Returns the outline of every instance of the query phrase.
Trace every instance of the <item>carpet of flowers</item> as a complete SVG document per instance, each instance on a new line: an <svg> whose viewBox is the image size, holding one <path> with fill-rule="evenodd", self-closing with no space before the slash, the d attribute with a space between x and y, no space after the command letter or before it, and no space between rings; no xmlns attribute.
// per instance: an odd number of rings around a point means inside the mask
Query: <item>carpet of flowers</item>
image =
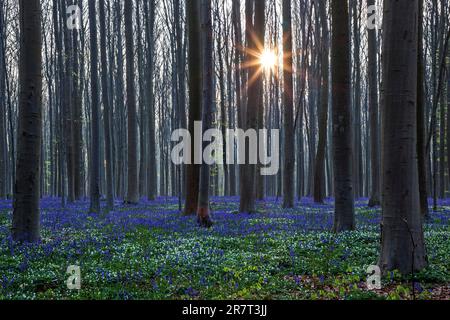
<svg viewBox="0 0 450 320"><path fill-rule="evenodd" d="M383 278L383 289L373 292L366 289L366 268L376 263L379 251L380 208L367 208L367 199L360 199L356 205L357 230L336 235L330 232L333 219L333 201L329 198L324 205L316 205L309 199L303 199L291 210L280 209L280 199L272 198L258 204L259 213L250 215L237 213L238 199L232 197L212 199L214 226L210 229L198 228L195 217L182 216L179 212L177 198L159 198L154 201L142 201L136 206L124 205L117 200L114 211L107 214L88 214L89 201L81 201L62 208L60 199L47 198L42 200L41 211L42 241L38 244L15 244L10 237L12 202L0 200L0 299L413 299L449 299L450 267L450 200L442 200L425 225L425 235L430 267L411 277L403 278L395 271ZM82 290L68 290L66 269L70 265L79 265L81 269Z"/></svg>

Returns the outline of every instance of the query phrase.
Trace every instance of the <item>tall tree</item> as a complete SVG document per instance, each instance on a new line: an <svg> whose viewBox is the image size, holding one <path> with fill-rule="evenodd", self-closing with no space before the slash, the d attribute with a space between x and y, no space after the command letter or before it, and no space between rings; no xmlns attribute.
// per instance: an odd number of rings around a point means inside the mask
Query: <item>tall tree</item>
<svg viewBox="0 0 450 320"><path fill-rule="evenodd" d="M293 100L293 78L292 74L293 70L292 39L292 28L291 5L291 0L283 0L283 7L282 11L283 21L283 71L284 89L283 93L284 121L284 153L283 198L283 208L293 208L294 204L294 180L295 148L294 123Z"/></svg>
<svg viewBox="0 0 450 320"><path fill-rule="evenodd" d="M325 170L325 158L327 142L328 103L329 93L329 39L327 7L327 1L318 1L318 8L321 24L321 50L320 54L321 58L321 92L319 108L319 138L316 157L314 179L314 201L317 203L322 203L326 193Z"/></svg>
<svg viewBox="0 0 450 320"><path fill-rule="evenodd" d="M194 122L200 121L202 117L201 106L202 91L201 46L201 41L200 4L200 0L186 0L186 10L188 30L188 64L189 94L189 110L188 129L191 135L195 140L194 131ZM193 215L197 213L198 197L199 188L200 168L198 164L193 163L186 165L186 194L184 215ZM192 159L195 151L194 147L195 143L192 143L191 155Z"/></svg>
<svg viewBox="0 0 450 320"><path fill-rule="evenodd" d="M82 134L83 126L82 101L80 84L82 71L84 67L82 63L80 63L80 56L82 59L83 55L79 53L79 32L76 28L72 30L72 34L73 66L73 76L71 77L73 84L72 83L73 92L72 96L73 100L73 111L72 115L73 119L73 147L74 157L73 156L74 183L73 181L75 200L79 200L83 194L84 186L82 177L84 164L83 157L83 143ZM81 0L77 0L76 3L80 2L80 9L82 11Z"/></svg>
<svg viewBox="0 0 450 320"><path fill-rule="evenodd" d="M6 112L0 112L0 180L0 199L5 198L7 191L7 183L8 179L7 168L8 159L7 140ZM0 6L0 76L0 98L1 106L2 110L6 110L6 72L5 67L3 62L5 53L4 40L5 27L3 11L3 2Z"/></svg>
<svg viewBox="0 0 450 320"><path fill-rule="evenodd" d="M384 0L383 42L383 63L382 116L382 227L380 260L379 265L384 271L398 269L401 273L407 274L421 269L427 265L420 209L418 174L416 154L417 142L417 99L418 15L419 5L418 0L404 1L392 1Z"/></svg>
<svg viewBox="0 0 450 320"><path fill-rule="evenodd" d="M254 1L246 0L246 35L247 47L246 63L249 65L246 89L247 89L247 103L245 112L244 129L258 129L258 108L260 105L260 99L263 94L263 72L259 65L253 61L255 59L254 52L262 52L264 46L265 22L265 0ZM255 205L256 195L256 164L250 164L250 148L249 143L245 143L245 152L246 164L242 166L243 173L240 183L240 212L251 213L256 211ZM254 11L254 20L252 19Z"/></svg>
<svg viewBox="0 0 450 320"><path fill-rule="evenodd" d="M37 242L40 238L40 211L39 207L42 133L42 60L41 9L40 0L19 1L20 19L20 49L19 72L19 105L17 162L16 177L14 192L14 204L12 226L12 239L20 242Z"/></svg>
<svg viewBox="0 0 450 320"><path fill-rule="evenodd" d="M155 126L154 90L153 86L154 52L154 37L155 15L155 1L144 1L144 13L146 18L145 21L146 37L148 48L148 55L146 73L147 96L148 130L148 140L147 153L148 151L147 159L149 163L148 165L147 188L147 196L149 200L154 200L156 195L157 187L156 162L156 149Z"/></svg>
<svg viewBox="0 0 450 320"><path fill-rule="evenodd" d="M75 202L75 190L74 185L76 173L74 169L74 158L75 156L73 142L73 76L74 72L73 65L73 58L74 52L72 46L73 43L72 38L72 33L67 27L63 27L64 51L64 67L65 65L64 74L64 101L63 105L64 117L64 138L66 162L65 166L65 170L67 177L67 194L69 202ZM69 0L61 0L61 8L66 8L68 4ZM64 16L64 10L61 10L61 21L65 21Z"/></svg>
<svg viewBox="0 0 450 320"><path fill-rule="evenodd" d="M353 180L352 173L353 154L352 145L353 143L351 107L350 102L350 41L349 18L349 10L347 1L332 0L331 6L332 14L332 99L333 103L332 110L333 144L333 160L335 208L334 224L333 229L336 232L351 230L355 229L354 208Z"/></svg>
<svg viewBox="0 0 450 320"><path fill-rule="evenodd" d="M88 1L90 40L90 56L91 64L90 69L91 77L90 81L91 105L91 128L90 161L90 213L100 213L100 126L98 80L98 50L97 33L96 10L96 1Z"/></svg>
<svg viewBox="0 0 450 320"><path fill-rule="evenodd" d="M201 0L201 36L202 58L202 85L203 89L202 100L202 127L204 132L211 128L214 115L213 102L214 91L213 86L213 75L214 71L213 56L213 38L211 14L212 14L211 4L211 0ZM197 217L199 225L205 227L210 227L212 224L209 211L210 168L209 164L204 162L201 166L199 192L199 200L197 212ZM203 151L208 144L207 142L203 142Z"/></svg>
<svg viewBox="0 0 450 320"><path fill-rule="evenodd" d="M369 107L370 144L370 161L371 183L369 205L371 208L380 204L380 157L379 128L378 91L377 66L377 51L376 28L368 28L368 69L369 101L368 99ZM367 6L369 7L375 5L375 0L367 0Z"/></svg>
<svg viewBox="0 0 450 320"><path fill-rule="evenodd" d="M127 178L127 192L126 203L133 204L137 204L139 200L138 179L138 173L137 146L138 142L137 135L137 123L135 79L134 78L134 50L133 27L133 0L125 0L124 12L125 20L126 64L126 91L127 99L128 143L128 149L127 153L128 157Z"/></svg>
<svg viewBox="0 0 450 320"><path fill-rule="evenodd" d="M419 193L421 214L425 217L428 217L428 193L427 165L426 138L426 114L425 109L424 86L424 60L423 37L423 0L419 0L419 8L418 15L419 13L418 48L417 52L418 56L417 63L418 63L417 78L417 146L418 168Z"/></svg>
<svg viewBox="0 0 450 320"><path fill-rule="evenodd" d="M112 211L114 204L114 197L113 188L114 184L113 179L112 154L112 145L111 138L112 136L110 118L111 120L110 110L111 110L108 90L107 65L106 27L105 0L100 0L99 2L100 16L100 44L101 66L102 99L104 114L103 113L104 125L104 144L106 180L107 200L107 209Z"/></svg>
<svg viewBox="0 0 450 320"><path fill-rule="evenodd" d="M351 0L351 8L353 24L353 73L354 79L352 87L353 87L353 114L352 112L353 120L353 155L353 187L354 197L359 198L363 193L363 172L361 140L362 123L361 118L361 65L360 50L361 42L360 21L361 1L355 0Z"/></svg>

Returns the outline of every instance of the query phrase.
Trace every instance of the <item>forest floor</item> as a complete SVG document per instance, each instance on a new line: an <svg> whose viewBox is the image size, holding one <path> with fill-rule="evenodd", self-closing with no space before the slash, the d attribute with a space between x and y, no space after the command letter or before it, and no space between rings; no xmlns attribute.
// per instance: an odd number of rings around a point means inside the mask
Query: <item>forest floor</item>
<svg viewBox="0 0 450 320"><path fill-rule="evenodd" d="M439 201L439 210L431 213L431 220L426 223L425 230L429 267L407 280L394 271L382 280L383 289L375 292L366 289L367 267L376 263L379 249L380 208L371 209L367 207L367 199L358 200L356 207L357 231L336 235L329 232L333 219L333 203L328 199L324 205L313 204L310 199L304 199L291 210L281 210L280 199L269 199L258 204L260 213L251 215L237 213L238 198L213 198L212 206L215 225L208 230L197 227L195 217L184 217L179 214L177 198L160 198L152 202L143 201L137 206L126 206L117 201L115 210L106 215L87 214L89 202L78 202L61 209L60 200L47 198L42 201L42 243L33 245L16 245L10 239L11 215L11 201L0 201L0 299L408 299L450 299L450 199ZM82 279L81 290L68 290L66 285L68 265L80 265Z"/></svg>

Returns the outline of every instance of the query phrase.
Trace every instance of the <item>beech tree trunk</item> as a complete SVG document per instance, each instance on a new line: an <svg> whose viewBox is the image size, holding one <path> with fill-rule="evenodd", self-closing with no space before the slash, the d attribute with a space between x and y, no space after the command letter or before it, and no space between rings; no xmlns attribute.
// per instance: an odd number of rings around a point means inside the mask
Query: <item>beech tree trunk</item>
<svg viewBox="0 0 450 320"><path fill-rule="evenodd" d="M154 53L154 36L155 14L155 1L150 1L150 6L148 5L148 1L144 1L144 13L146 17L145 23L146 33L146 37L148 45L147 76L147 92L148 96L147 99L148 107L147 105L148 119L147 117L148 125L148 134L149 136L147 150L148 153L147 158L148 162L147 183L147 198L150 200L154 200L157 192L156 155L155 121L154 93L153 82L153 77L154 61L153 57Z"/></svg>
<svg viewBox="0 0 450 320"><path fill-rule="evenodd" d="M201 0L201 31L202 39L201 43L202 53L202 85L203 89L202 100L202 115L203 133L211 128L214 115L213 104L214 91L213 80L214 69L213 58L213 37L211 14L212 12L210 0ZM210 227L212 224L209 211L209 199L210 177L210 167L207 163L203 162L201 166L199 192L199 199L197 211L197 219L200 226L205 227ZM208 146L208 142L203 142L203 146L202 151Z"/></svg>
<svg viewBox="0 0 450 320"><path fill-rule="evenodd" d="M377 66L377 51L376 28L368 29L368 73L369 97L368 101L369 105L369 115L370 137L370 159L371 187L370 192L369 207L373 207L380 204L380 157L379 126L378 91ZM367 0L367 6L369 7L375 4L375 0Z"/></svg>
<svg viewBox="0 0 450 320"><path fill-rule="evenodd" d="M354 208L353 177L353 152L352 148L353 142L353 132L350 99L350 41L349 18L349 10L347 1L336 0L332 0L332 99L333 103L332 112L333 139L334 179L335 213L333 231L338 232L351 230L355 229Z"/></svg>
<svg viewBox="0 0 450 320"><path fill-rule="evenodd" d="M102 95L102 100L104 113L103 117L104 121L104 129L105 165L106 177L107 209L112 210L114 206L114 197L113 188L114 184L113 179L112 154L112 147L111 138L112 134L110 121L111 117L110 113L111 108L110 104L108 91L107 68L106 39L105 4L105 0L99 0L100 14L100 41L101 63L102 68L101 71Z"/></svg>
<svg viewBox="0 0 450 320"><path fill-rule="evenodd" d="M6 110L6 83L5 79L6 71L3 62L4 61L5 49L3 45L4 41L4 37L5 27L3 16L3 3L0 7L0 107L2 111L0 113L0 199L5 198L7 193L7 185L8 177L7 170L8 160L7 137L6 117L6 113L2 110Z"/></svg>
<svg viewBox="0 0 450 320"><path fill-rule="evenodd" d="M402 274L408 274L420 270L427 265L420 209L418 172L416 159L417 137L417 77L418 55L418 15L419 5L418 0L404 1L392 1L384 0L384 7L385 15L383 25L384 34L383 55L382 122L382 222L381 249L379 265L383 271L398 269Z"/></svg>
<svg viewBox="0 0 450 320"><path fill-rule="evenodd" d="M20 33L19 90L18 144L16 177L14 189L14 198L12 228L12 237L14 241L25 242L37 242L40 238L40 211L39 207L40 191L41 152L42 136L42 57L41 52L42 48L41 27L41 8L39 0L23 0L19 1Z"/></svg>
<svg viewBox="0 0 450 320"><path fill-rule="evenodd" d="M244 129L253 129L257 130L258 126L258 111L260 100L263 94L263 85L262 80L263 74L258 63L254 63L257 58L248 53L246 59L250 64L253 62L253 66L248 67L247 92L247 102ZM257 1L246 1L246 17L247 21L246 34L248 47L256 51L260 50L264 43L264 37L265 29L264 25L265 19L265 0ZM240 212L245 213L254 213L256 210L255 204L256 196L256 171L257 165L249 163L249 144L247 143L245 149L246 160L246 164L242 166L244 170L240 188ZM254 7L254 23L252 20L252 7Z"/></svg>
<svg viewBox="0 0 450 320"><path fill-rule="evenodd" d="M94 0L88 2L89 11L90 44L91 48L90 56L91 64L91 79L90 83L91 95L91 128L90 173L90 213L100 213L100 125L99 104L98 81L98 54L96 9Z"/></svg>
<svg viewBox="0 0 450 320"><path fill-rule="evenodd" d="M321 92L319 108L319 138L315 163L314 184L314 202L319 203L323 203L326 191L325 170L325 158L327 143L328 106L329 88L328 84L329 80L329 52L328 17L326 7L328 1L319 1L318 6L320 17L322 31L321 48L320 57L321 55L321 81L322 81L320 90Z"/></svg>
<svg viewBox="0 0 450 320"><path fill-rule="evenodd" d="M292 33L291 2L290 0L283 0L283 64L284 62L283 70L284 90L283 94L284 126L284 148L283 195L283 208L294 208L294 177L295 153L294 117L293 106L293 76Z"/></svg>
<svg viewBox="0 0 450 320"><path fill-rule="evenodd" d="M201 104L202 94L201 45L201 41L200 4L200 0L186 0L186 10L188 30L188 44L189 100L189 110L188 129L192 138L191 158L192 164L186 165L186 194L184 215L195 215L197 212L199 188L200 170L200 165L193 163L194 151L194 122L202 120Z"/></svg>
<svg viewBox="0 0 450 320"><path fill-rule="evenodd" d="M419 193L421 214L426 218L428 217L428 192L427 165L426 138L426 118L425 108L424 85L424 62L423 39L423 0L419 0L419 11L418 49L418 53L417 87L417 146L418 168Z"/></svg>
<svg viewBox="0 0 450 320"><path fill-rule="evenodd" d="M137 130L136 93L134 75L134 50L133 27L133 0L125 0L125 5L124 9L125 15L125 31L126 53L126 84L128 127L128 146L127 181L127 192L126 203L131 204L137 204L139 200L138 179L138 173Z"/></svg>

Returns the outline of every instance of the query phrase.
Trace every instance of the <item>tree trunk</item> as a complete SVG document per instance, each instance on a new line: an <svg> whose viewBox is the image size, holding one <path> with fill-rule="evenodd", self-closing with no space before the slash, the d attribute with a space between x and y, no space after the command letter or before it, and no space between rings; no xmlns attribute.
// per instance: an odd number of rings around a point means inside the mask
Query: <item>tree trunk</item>
<svg viewBox="0 0 450 320"><path fill-rule="evenodd" d="M19 99L18 140L16 180L14 190L14 199L12 227L12 237L14 241L25 242L37 242L40 238L40 211L39 207L40 193L40 178L42 131L42 59L41 52L42 48L41 27L41 10L40 1L36 0L19 1L20 19L20 39L19 82L20 86Z"/></svg>
<svg viewBox="0 0 450 320"><path fill-rule="evenodd" d="M260 99L263 94L262 81L263 73L261 72L259 64L254 65L248 68L247 93L248 103L247 103L245 119L245 129L253 129L257 130L258 126L258 109L260 105ZM265 0L260 0L255 2L247 1L246 6L247 25L246 29L247 45L249 49L257 51L263 47L264 41ZM256 195L256 169L257 165L249 163L249 146L246 142L245 147L246 164L242 166L244 170L240 188L240 212L245 213L252 213L256 211L255 205ZM257 58L248 53L246 59L250 63ZM251 19L253 10L251 9L254 5L254 24Z"/></svg>
<svg viewBox="0 0 450 320"><path fill-rule="evenodd" d="M126 203L131 204L137 204L139 200L138 181L137 140L137 121L135 89L134 70L134 50L133 27L133 0L125 0L124 14L125 18L125 29L126 51L126 91L127 99L128 145L128 149L127 153L128 157L127 172L127 192Z"/></svg>
<svg viewBox="0 0 450 320"><path fill-rule="evenodd" d="M294 129L293 120L294 116L293 107L293 78L292 74L293 70L292 47L292 30L291 7L291 0L283 0L283 56L283 70L284 90L283 94L284 124L284 168L283 183L283 208L294 208L294 180L295 150Z"/></svg>
<svg viewBox="0 0 450 320"><path fill-rule="evenodd" d="M328 103L329 91L328 83L329 75L329 55L328 51L329 45L328 22L326 7L327 1L319 1L318 6L320 16L322 32L321 47L321 78L322 83L320 88L321 92L319 111L319 138L315 163L314 186L314 202L319 203L323 203L326 191L325 170L325 157L327 142Z"/></svg>
<svg viewBox="0 0 450 320"><path fill-rule="evenodd" d="M155 14L155 1L150 1L150 8L148 5L148 1L144 1L144 13L146 17L146 37L148 45L147 76L147 93L148 95L147 100L148 124L149 144L147 148L148 156L147 154L148 165L147 188L147 198L150 200L154 200L156 196L157 184L157 179L156 168L157 164L156 159L156 149L155 126L154 90L153 85L153 65L154 61L153 57L154 51L154 36Z"/></svg>
<svg viewBox="0 0 450 320"><path fill-rule="evenodd" d="M417 93L418 37L418 0L410 1L384 1L384 10L385 14L383 25L384 34L383 55L382 125L382 226L380 259L379 264L383 271L398 269L404 275L424 268L427 264L424 243L420 209L418 173L416 156L417 140L417 115L416 111Z"/></svg>
<svg viewBox="0 0 450 320"><path fill-rule="evenodd" d="M90 52L91 66L91 114L91 146L90 177L90 213L100 213L100 126L98 80L98 56L97 33L96 12L95 1L89 1L89 18L90 38L91 54Z"/></svg>
<svg viewBox="0 0 450 320"><path fill-rule="evenodd" d="M213 80L214 69L213 60L213 39L211 13L212 13L210 0L201 0L201 31L202 39L201 43L202 53L202 85L203 89L202 100L202 113L203 133L210 129L211 127L214 115L213 104L214 91ZM210 177L210 166L204 162L203 162L201 166L199 192L199 199L197 211L197 217L199 225L203 227L210 227L212 224L209 211L209 199ZM208 144L208 142L203 142L202 152Z"/></svg>
<svg viewBox="0 0 450 320"><path fill-rule="evenodd" d="M373 207L380 204L380 157L379 126L378 93L377 64L377 51L376 28L368 29L368 61L369 109L370 142L370 158L371 186L369 203L369 207ZM375 4L375 0L368 0L366 5L371 6Z"/></svg>
<svg viewBox="0 0 450 320"><path fill-rule="evenodd" d="M426 133L425 99L424 98L424 63L423 40L423 0L419 0L419 9L418 52L417 89L417 145L418 167L419 194L420 200L420 209L423 217L427 218L429 214L428 211L428 195L427 162L427 157L425 137Z"/></svg>
<svg viewBox="0 0 450 320"><path fill-rule="evenodd" d="M352 171L353 153L352 146L353 142L352 135L353 130L352 126L350 98L350 42L349 19L348 3L346 1L332 0L332 98L333 104L332 113L333 137L334 181L335 211L333 231L338 232L355 229L353 182Z"/></svg>
<svg viewBox="0 0 450 320"><path fill-rule="evenodd" d="M191 156L193 158L195 150L194 147L194 121L200 121L202 116L201 107L202 88L201 57L201 36L200 38L201 26L199 17L200 15L200 0L188 0L186 3L186 12L188 24L188 32L189 50L188 54L189 82L189 110L188 129L192 138ZM184 215L193 215L197 213L199 187L200 169L199 165L194 163L192 158L192 164L186 165L186 195Z"/></svg>
<svg viewBox="0 0 450 320"><path fill-rule="evenodd" d="M0 114L0 199L5 198L7 193L7 171L8 159L6 121L6 72L5 67L3 63L5 56L4 39L5 25L3 15L3 2L0 6L0 100L1 104L0 107L2 111Z"/></svg>
<svg viewBox="0 0 450 320"><path fill-rule="evenodd" d="M106 173L107 207L108 210L112 210L114 206L114 197L113 188L114 184L113 179L112 156L112 149L111 136L112 136L110 120L111 119L110 110L111 110L108 91L107 70L106 39L105 4L105 0L100 0L99 4L100 10L100 40L101 62L102 70L101 68L102 98L104 113L104 134L105 144L104 142L105 150L105 169Z"/></svg>
<svg viewBox="0 0 450 320"><path fill-rule="evenodd" d="M74 155L73 159L74 181L73 183L75 200L80 200L83 194L84 186L82 177L83 173L83 157L82 126L83 122L82 115L82 102L80 86L80 75L83 71L83 63L80 63L80 54L78 51L79 46L78 41L78 29L71 30L73 37L72 41L73 43L72 47L73 53L73 71L72 82L73 92L72 96L73 102L73 149Z"/></svg>
<svg viewBox="0 0 450 320"><path fill-rule="evenodd" d="M234 32L234 67L235 85L235 89L237 116L237 126L241 129L243 126L244 115L242 88L243 77L241 76L243 73L241 66L242 59L241 48L243 45L242 41L241 18L240 14L241 14L240 8L241 6L240 0L232 0L232 20ZM241 169L244 166L238 166L239 172L239 186L242 180L241 178L242 174ZM236 195L236 189L234 189L232 195ZM235 183L232 188L236 188Z"/></svg>

